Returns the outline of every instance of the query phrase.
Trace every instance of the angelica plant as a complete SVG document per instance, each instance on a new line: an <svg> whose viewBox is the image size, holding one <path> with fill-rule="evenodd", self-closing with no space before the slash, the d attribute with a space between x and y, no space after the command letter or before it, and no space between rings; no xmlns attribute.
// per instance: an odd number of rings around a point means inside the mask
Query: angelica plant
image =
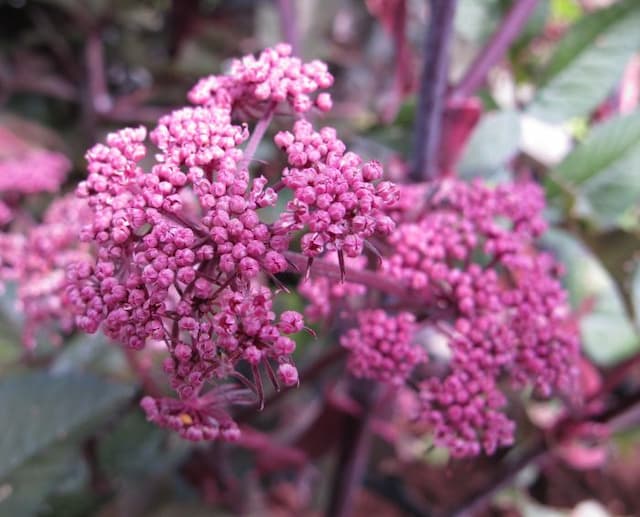
<svg viewBox="0 0 640 517"><path fill-rule="evenodd" d="M242 432L233 418L236 405L264 406L266 382L278 390L303 384L292 357L296 347L295 335L306 328L302 315L292 309L276 315L273 299L286 287L278 277L286 271L300 275L300 292L310 298L308 315L343 334L335 345L348 351L347 372L395 388L412 385L419 410L405 417L425 421L436 442L460 457L492 452L513 442L514 425L505 414L504 380L519 390L532 385L542 396L572 392L576 385L577 335L553 258L537 250L536 241L546 227L540 215L545 203L539 188L528 181L496 187L440 179L419 185L398 185L385 180L382 165L350 152L332 127L314 129L313 117L333 106L327 89L333 80L324 63L291 57L291 47L283 44L233 62L228 73L201 79L187 96L192 104L163 116L148 137L145 127L121 129L87 151L88 174L75 193L91 212L79 238L93 253L68 264L64 303L82 332L101 332L128 349L141 350L153 343L167 350L162 367L174 396L149 394L140 402L149 419L191 440L238 440ZM255 150L275 121L293 126L274 135L274 145L285 153L286 165L276 181L251 172ZM439 373L434 373L432 344L424 338L426 328L446 337L448 354ZM273 222L264 222L264 208L282 207ZM284 204L278 201L287 189L291 194Z"/></svg>
<svg viewBox="0 0 640 517"><path fill-rule="evenodd" d="M637 202L638 56L632 57L640 3L630 0L607 2L484 2L381 0L320 3L327 16L303 2L193 1L143 3L1 2L0 125L0 414L6 415L0 447L0 515L126 514L147 515L220 511L236 515L358 515L391 513L461 515L530 510L530 506L571 513L581 500L598 500L612 513L638 514L630 481L637 465L632 446L640 399L638 386L640 281ZM277 17L286 44L269 45Z"/></svg>

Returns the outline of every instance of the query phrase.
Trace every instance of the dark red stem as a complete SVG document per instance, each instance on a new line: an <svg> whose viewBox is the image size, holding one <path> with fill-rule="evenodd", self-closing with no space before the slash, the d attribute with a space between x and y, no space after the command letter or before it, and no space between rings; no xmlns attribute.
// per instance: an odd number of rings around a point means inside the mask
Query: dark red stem
<svg viewBox="0 0 640 517"><path fill-rule="evenodd" d="M392 32L394 43L394 48L396 64L395 75L395 85L398 95L402 95L407 85L407 74L409 66L408 49L406 34L407 0L401 0L398 4L395 13L394 11Z"/></svg>
<svg viewBox="0 0 640 517"><path fill-rule="evenodd" d="M458 509L446 514L456 517L472 517L479 514L484 507L499 490L509 486L517 475L526 467L530 465L540 465L548 458L549 452L543 440L539 440L524 454L516 461L510 465L494 479L490 481L488 487L469 498Z"/></svg>
<svg viewBox="0 0 640 517"><path fill-rule="evenodd" d="M450 98L462 99L473 95L483 84L490 69L503 58L511 44L518 35L538 4L538 0L516 0L496 31L487 43L484 48L480 50L476 58L458 84L451 91Z"/></svg>
<svg viewBox="0 0 640 517"><path fill-rule="evenodd" d="M588 402L591 402L609 394L618 386L622 383L631 371L640 365L640 354L637 354L619 364L614 368L609 371L603 380L602 385L598 391L589 398Z"/></svg>
<svg viewBox="0 0 640 517"><path fill-rule="evenodd" d="M352 397L361 405L362 411L360 415L345 415L343 427L341 448L333 482L332 492L326 515L338 517L348 517L352 516L357 493L363 483L363 475L368 461L372 438L371 423L375 414L379 395L374 384L366 381L350 379Z"/></svg>
<svg viewBox="0 0 640 517"><path fill-rule="evenodd" d="M550 460L553 452L553 442L546 441L542 438L538 438L534 445L516 461L506 467L504 471L488 483L486 487L470 497L455 510L446 514L458 517L471 517L479 514L484 507L490 502L492 497L501 489L511 484L516 476L526 467L533 465L541 465ZM636 426L640 420L640 392L630 397L623 403L612 409L606 409L599 415L592 415L582 421L588 422L595 421L607 425L612 433L620 432ZM576 421L569 419L563 419L549 432L549 436L563 436L563 430L574 425Z"/></svg>
<svg viewBox="0 0 640 517"><path fill-rule="evenodd" d="M423 68L418 100L418 107L415 121L413 161L410 171L410 177L412 181L419 182L431 179L437 176L437 170L438 146L440 141L442 121L442 113L448 76L449 51L457 0L430 0L430 19L425 39Z"/></svg>

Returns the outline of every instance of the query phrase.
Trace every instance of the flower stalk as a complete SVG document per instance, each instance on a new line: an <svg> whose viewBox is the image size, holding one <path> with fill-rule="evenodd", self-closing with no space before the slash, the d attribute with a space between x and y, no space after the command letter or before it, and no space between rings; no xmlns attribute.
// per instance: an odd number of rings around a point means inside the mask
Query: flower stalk
<svg viewBox="0 0 640 517"><path fill-rule="evenodd" d="M438 176L437 166L438 146L440 142L442 123L442 117L448 70L450 45L457 0L430 0L430 19L424 43L423 66L414 131L413 160L410 171L410 177L413 182L419 182L432 179Z"/></svg>
<svg viewBox="0 0 640 517"><path fill-rule="evenodd" d="M461 80L451 91L450 98L455 99L464 99L474 94L483 84L491 68L503 58L512 42L516 39L538 4L538 0L516 0L496 31L484 47L479 51L477 56Z"/></svg>

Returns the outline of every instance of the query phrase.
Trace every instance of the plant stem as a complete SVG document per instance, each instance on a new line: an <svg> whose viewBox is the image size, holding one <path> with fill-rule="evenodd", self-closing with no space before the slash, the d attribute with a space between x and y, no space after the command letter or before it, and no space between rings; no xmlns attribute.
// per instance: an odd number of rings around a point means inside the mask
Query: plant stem
<svg viewBox="0 0 640 517"><path fill-rule="evenodd" d="M611 393L615 388L621 384L632 370L640 365L640 354L637 354L624 361L608 372L608 374L604 377L600 389L589 398L588 402L592 402Z"/></svg>
<svg viewBox="0 0 640 517"><path fill-rule="evenodd" d="M407 43L406 30L407 8L407 0L397 0L394 5L393 16L388 28L392 36L394 48L394 76L393 87L388 104L383 109L381 114L383 122L388 123L393 121L397 115L400 104L407 93L411 91L413 79L413 70L411 66L411 59L410 50ZM384 17L379 20L384 23Z"/></svg>
<svg viewBox="0 0 640 517"><path fill-rule="evenodd" d="M367 463L372 439L371 424L380 397L375 385L370 382L360 380L350 379L352 397L361 404L362 414L357 416L345 415L342 445L327 511L327 515L338 517L348 517L352 515L357 492L360 488Z"/></svg>
<svg viewBox="0 0 640 517"><path fill-rule="evenodd" d="M516 462L509 466L495 478L491 480L488 486L483 490L473 495L468 499L457 509L447 514L456 517L472 517L481 513L485 506L498 491L510 485L515 477L527 466L535 464L539 465L547 459L550 453L543 440L539 440L525 453Z"/></svg>
<svg viewBox="0 0 640 517"><path fill-rule="evenodd" d="M509 47L518 35L538 4L538 0L516 0L496 31L484 47L479 53L463 77L450 93L450 98L466 98L474 94L479 87L483 84L490 69L503 58Z"/></svg>
<svg viewBox="0 0 640 517"><path fill-rule="evenodd" d="M347 268L345 270L345 280L349 282L362 284L385 293L401 297L407 297L411 295L409 291L403 284L403 283L377 272ZM312 271L337 280L341 280L341 271L338 264L331 263L321 259L315 259L312 266ZM294 267L289 269L294 272L304 272L307 266L308 258L300 253L288 251L283 253L285 257Z"/></svg>
<svg viewBox="0 0 640 517"><path fill-rule="evenodd" d="M400 0L393 17L392 36L393 36L396 65L395 72L395 85L397 93L399 97L404 94L409 81L407 76L410 72L409 51L406 34L407 4L407 0Z"/></svg>
<svg viewBox="0 0 640 517"><path fill-rule="evenodd" d="M277 5L280 19L281 33L284 40L291 45L292 49L294 55L300 55L300 42L297 23L295 6L293 0L277 0Z"/></svg>
<svg viewBox="0 0 640 517"><path fill-rule="evenodd" d="M388 475L371 472L368 472L365 476L364 484L367 489L390 502L396 507L404 513L401 514L413 517L429 517L433 515L433 511L415 498L406 488L399 477L392 475Z"/></svg>
<svg viewBox="0 0 640 517"><path fill-rule="evenodd" d="M87 70L87 77L89 86L90 104L92 110L96 113L104 113L109 111L112 106L112 101L107 88L104 54L100 28L96 26L88 35L85 53L85 58Z"/></svg>
<svg viewBox="0 0 640 517"><path fill-rule="evenodd" d="M335 364L346 355L346 350L342 347L332 347L325 354L321 356L314 362L300 372L300 377L301 383L308 383L320 376L325 370ZM265 398L264 404L267 408L288 394L294 391L294 389L282 389L279 391L275 391ZM237 422L243 422L248 420L255 415L255 406L253 406L238 412L234 417Z"/></svg>
<svg viewBox="0 0 640 517"><path fill-rule="evenodd" d="M541 436L535 443L519 460L509 466L498 476L490 481L488 485L465 501L456 510L446 513L457 517L471 517L479 514L484 507L498 491L510 485L518 474L525 468L531 465L540 465L551 459L553 453L552 444L547 442ZM580 422L598 422L607 425L612 433L617 433L636 426L640 420L640 392L637 392L623 403L613 408L602 411L600 415L591 415L582 420L575 421L570 419L562 420L549 432L550 436L563 436L563 430L565 426L570 427Z"/></svg>
<svg viewBox="0 0 640 517"><path fill-rule="evenodd" d="M83 443L82 450L85 461L89 471L89 481L92 491L96 494L105 495L113 490L109 479L105 474L100 463L99 453L98 449L99 443L95 435L87 438Z"/></svg>
<svg viewBox="0 0 640 517"><path fill-rule="evenodd" d="M430 0L430 19L425 39L424 54L424 62L421 81L414 133L413 161L410 172L411 181L418 182L434 178L437 174L437 151L440 139L442 120L443 103L447 81L450 43L457 0Z"/></svg>
<svg viewBox="0 0 640 517"><path fill-rule="evenodd" d="M252 160L258 147L268 128L273 118L276 106L274 102L267 110L260 120L256 124L245 149L244 150L244 159L247 164Z"/></svg>

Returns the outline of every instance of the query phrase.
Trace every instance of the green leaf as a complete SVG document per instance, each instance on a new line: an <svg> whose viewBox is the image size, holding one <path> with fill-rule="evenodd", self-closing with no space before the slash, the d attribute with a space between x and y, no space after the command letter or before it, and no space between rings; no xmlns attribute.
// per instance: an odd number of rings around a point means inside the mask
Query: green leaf
<svg viewBox="0 0 640 517"><path fill-rule="evenodd" d="M487 39L494 29L501 15L499 1L497 0L485 0L481 2L474 0L460 0L456 12L454 23L454 28L456 33L468 42L478 44Z"/></svg>
<svg viewBox="0 0 640 517"><path fill-rule="evenodd" d="M556 169L547 185L547 192L550 197L560 193L560 185L576 194L578 198L579 215L588 216L602 227L609 227L622 223L627 212L636 205L640 196L640 110L628 115L617 117L595 127L588 135L563 161Z"/></svg>
<svg viewBox="0 0 640 517"><path fill-rule="evenodd" d="M604 172L594 177L583 185L581 204L583 212L578 211L578 215L584 215L593 222L601 229L606 230L618 227L625 229L637 228L640 218L640 144L630 153L623 157Z"/></svg>
<svg viewBox="0 0 640 517"><path fill-rule="evenodd" d="M128 385L111 383L91 375L69 374L63 377L44 373L29 373L4 380L0 385L0 419L3 423L2 441L0 439L0 477L4 476L10 471L44 449L76 432L81 431L94 421L109 413L133 395L133 388Z"/></svg>
<svg viewBox="0 0 640 517"><path fill-rule="evenodd" d="M565 185L576 186L602 172L640 145L640 110L629 115L613 118L602 124L595 126L583 141L559 164L554 173L555 177Z"/></svg>
<svg viewBox="0 0 640 517"><path fill-rule="evenodd" d="M417 99L415 96L411 96L401 104L395 119L392 124L392 126L398 126L405 129L412 130L415 121L415 117L417 109Z"/></svg>
<svg viewBox="0 0 640 517"><path fill-rule="evenodd" d="M129 370L121 346L109 341L101 332L93 335L81 335L67 343L63 349L59 351L49 370L54 375L65 375L71 372L90 372L101 376L117 378Z"/></svg>
<svg viewBox="0 0 640 517"><path fill-rule="evenodd" d="M587 115L607 96L618 81L623 70L629 59L640 46L640 3L635 0L627 0L582 17L570 30L557 47L543 75L541 86L528 110L531 115L550 122L562 122L574 117Z"/></svg>
<svg viewBox="0 0 640 517"><path fill-rule="evenodd" d="M566 23L575 22L582 14L582 8L577 0L551 0L551 5L552 19L557 22Z"/></svg>
<svg viewBox="0 0 640 517"><path fill-rule="evenodd" d="M12 363L18 359L23 351L23 347L19 337L11 324L0 310L0 327L3 331L0 335L0 372L6 369L12 369L16 367Z"/></svg>
<svg viewBox="0 0 640 517"><path fill-rule="evenodd" d="M176 457L182 457L166 449L161 450L166 432L164 430L148 422L144 417L141 411L136 410L122 419L115 427L100 443L98 453L99 462L106 474L113 477L142 479L153 473L157 475L169 465L173 465L174 461L170 461Z"/></svg>
<svg viewBox="0 0 640 517"><path fill-rule="evenodd" d="M518 152L520 140L520 121L518 112L511 110L492 112L485 114L473 130L458 167L460 176L467 178L478 176L487 177L491 176L502 169L506 162Z"/></svg>
<svg viewBox="0 0 640 517"><path fill-rule="evenodd" d="M640 338L626 312L621 294L615 282L606 269L594 255L579 240L567 233L560 230L550 230L544 237L543 244L551 249L566 266L567 274L563 280L569 293L571 304L574 309L584 308L583 304L592 305L592 309L580 318L580 327L583 349L598 365L609 366L628 358L640 349Z"/></svg>
<svg viewBox="0 0 640 517"><path fill-rule="evenodd" d="M544 29L551 13L550 4L549 0L540 0L531 14L514 43L511 45L510 54L514 57L519 55L523 50L528 49L532 39L540 35ZM506 8L505 11L502 16L506 16Z"/></svg>
<svg viewBox="0 0 640 517"><path fill-rule="evenodd" d="M0 516L15 516L26 517L38 514L43 510L46 499L67 479L75 475L84 468L83 462L73 447L65 446L51 449L33 458L12 472L2 483L0 491Z"/></svg>

